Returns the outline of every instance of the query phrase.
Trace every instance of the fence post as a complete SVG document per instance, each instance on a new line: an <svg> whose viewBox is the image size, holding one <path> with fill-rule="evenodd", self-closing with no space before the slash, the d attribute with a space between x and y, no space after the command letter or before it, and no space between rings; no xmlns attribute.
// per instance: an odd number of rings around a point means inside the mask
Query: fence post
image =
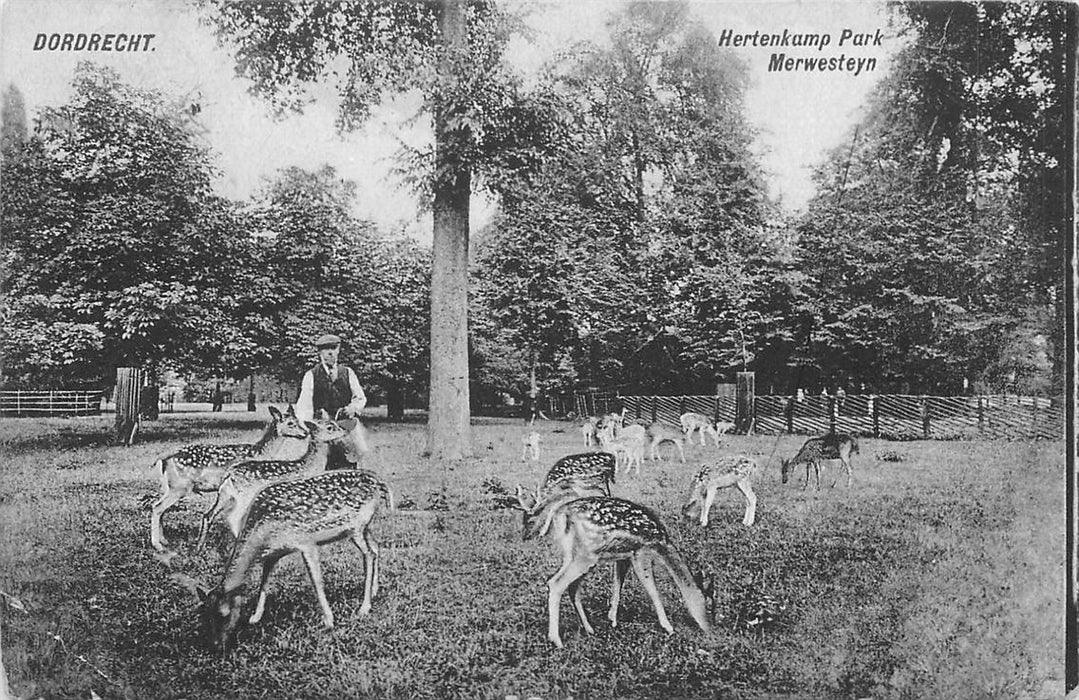
<svg viewBox="0 0 1079 700"><path fill-rule="evenodd" d="M680 398L679 407L679 416L685 414L686 410L686 398L684 395Z"/></svg>
<svg viewBox="0 0 1079 700"><path fill-rule="evenodd" d="M755 372L737 372L736 377L736 414L735 419L736 429L744 434L748 435L752 433L754 425L754 412Z"/></svg>
<svg viewBox="0 0 1079 700"><path fill-rule="evenodd" d="M784 413L785 413L786 431L789 434L793 434L793 420L796 401L794 396L789 396L787 400Z"/></svg>
<svg viewBox="0 0 1079 700"><path fill-rule="evenodd" d="M829 422L829 432L834 434L836 430L837 416L837 399L833 396L828 396Z"/></svg>
<svg viewBox="0 0 1079 700"><path fill-rule="evenodd" d="M870 395L869 400L871 408L872 420L872 427L874 438L880 438L880 415L879 411L880 397L872 395Z"/></svg>
<svg viewBox="0 0 1079 700"><path fill-rule="evenodd" d="M657 419L658 411L658 396L653 396L652 398L651 419L651 423L655 423Z"/></svg>
<svg viewBox="0 0 1079 700"><path fill-rule="evenodd" d="M139 426L142 373L138 368L126 367L119 367L117 371L117 379L115 393L116 413L115 430L116 434L115 438L116 444L129 446L133 444Z"/></svg>
<svg viewBox="0 0 1079 700"><path fill-rule="evenodd" d="M983 433L985 428L984 424L985 420L985 407L983 401L983 397L979 396L978 399L977 411L978 419L978 427L979 433Z"/></svg>
<svg viewBox="0 0 1079 700"><path fill-rule="evenodd" d="M927 440L930 436L930 417L928 397L922 395L920 402L920 411L923 429L923 435Z"/></svg>

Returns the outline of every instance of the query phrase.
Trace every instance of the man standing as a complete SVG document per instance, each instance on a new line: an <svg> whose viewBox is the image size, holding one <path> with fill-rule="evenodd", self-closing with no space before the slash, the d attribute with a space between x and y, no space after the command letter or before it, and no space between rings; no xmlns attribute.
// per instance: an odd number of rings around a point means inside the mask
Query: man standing
<svg viewBox="0 0 1079 700"><path fill-rule="evenodd" d="M366 403L366 397L355 373L351 368L337 363L342 339L332 333L320 336L315 343L320 361L304 375L295 408L296 415L301 420L312 420L324 410L333 419L358 418ZM327 469L354 467L336 450L332 450Z"/></svg>

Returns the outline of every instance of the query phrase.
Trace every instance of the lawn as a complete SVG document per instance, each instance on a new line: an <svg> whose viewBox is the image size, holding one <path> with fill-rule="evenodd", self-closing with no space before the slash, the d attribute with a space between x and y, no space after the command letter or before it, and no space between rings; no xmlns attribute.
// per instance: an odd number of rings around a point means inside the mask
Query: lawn
<svg viewBox="0 0 1079 700"><path fill-rule="evenodd" d="M1065 543L1063 442L861 440L853 489L829 488L835 472L825 471L820 492L779 481L779 458L794 454L803 439L795 436L730 436L721 452L746 451L766 465L757 481L757 525L741 526L744 502L735 490L721 493L707 529L677 519L693 471L717 449L693 444L683 465L666 449L662 462L645 464L642 476L620 476L615 493L655 509L690 565L714 577L719 591L714 632L706 636L694 626L666 572L656 576L676 633L665 635L640 584L629 577L616 630L606 620L609 572L597 568L586 581L585 602L597 634L584 635L568 601L562 607L563 651L546 641L546 582L561 560L548 541L521 541L519 513L492 508L493 496L520 483L533 487L558 456L582 450L580 434L571 423L539 422L544 454L540 465L520 460L524 423L500 419L474 420L475 459L438 467L422 457L424 425L369 421L374 451L366 462L392 485L401 508L378 516L374 530L383 552L381 589L370 616L359 617L363 566L354 547L342 542L323 549L324 577L338 627L324 631L315 598L298 555L277 567L264 619L241 632L236 650L222 658L197 646L196 599L169 577L175 571L215 584L223 562L223 538L201 556L190 549L209 496L191 500L164 516L165 531L180 552L168 568L149 547L149 506L160 488L151 466L157 457L191 441L255 441L267 412L258 413L176 414L146 425L133 448L108 446L109 418L1 420L0 567L3 661L15 698L309 698L370 697L431 698L674 698L1054 698L1063 696Z"/></svg>

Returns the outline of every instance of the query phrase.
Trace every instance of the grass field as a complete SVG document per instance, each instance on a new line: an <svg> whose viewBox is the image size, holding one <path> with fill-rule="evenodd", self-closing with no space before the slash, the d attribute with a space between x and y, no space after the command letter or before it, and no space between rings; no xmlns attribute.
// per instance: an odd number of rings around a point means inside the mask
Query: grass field
<svg viewBox="0 0 1079 700"><path fill-rule="evenodd" d="M563 651L546 642L546 581L560 561L549 541L521 541L517 512L491 509L492 494L521 482L533 487L556 457L581 450L579 433L569 423L543 423L544 457L540 466L520 461L521 422L477 418L474 428L475 459L440 468L422 458L423 424L369 422L375 450L366 463L390 481L403 508L378 517L374 530L383 550L382 586L370 617L357 616L363 580L360 556L347 542L325 547L322 566L337 629L324 631L314 595L299 557L289 557L276 569L265 617L240 633L238 649L222 659L196 645L196 599L177 585L149 547L148 504L159 493L154 458L191 441L254 441L267 412L257 413L179 414L146 425L133 448L108 446L108 418L1 420L0 567L3 661L15 698L297 698L382 697L421 698L678 698L1057 698L1063 695L1065 540L1064 454L1062 442L889 442L865 439L855 460L855 487L830 489L831 471L819 493L779 481L779 458L796 452L802 437L731 436L724 451L746 451L767 464L757 482L758 524L742 527L744 501L735 490L721 493L708 529L677 520L691 474L716 448L688 447L688 465L666 459L616 483L616 493L656 509L687 561L714 576L719 590L715 630L707 637L694 626L666 572L656 574L676 634L665 635L640 584L628 578L618 629L605 620L610 573L597 569L588 578L584 599L597 634L585 636L567 600L562 608ZM180 551L173 568L215 584L223 562L221 550L198 556L190 549L207 496L167 513L164 529Z"/></svg>

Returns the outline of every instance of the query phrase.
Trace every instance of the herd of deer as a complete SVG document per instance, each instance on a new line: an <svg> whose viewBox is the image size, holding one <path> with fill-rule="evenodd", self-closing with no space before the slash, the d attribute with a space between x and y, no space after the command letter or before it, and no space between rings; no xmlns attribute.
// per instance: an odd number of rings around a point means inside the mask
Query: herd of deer
<svg viewBox="0 0 1079 700"><path fill-rule="evenodd" d="M323 588L318 546L346 538L354 543L364 557L365 579L360 615L368 614L378 589L378 548L367 528L383 504L394 510L393 491L374 472L365 469L325 470L331 450L341 450L354 462L368 449L364 427L359 421L298 420L291 406L285 414L271 407L271 422L256 444L190 445L155 462L164 491L151 510L151 544L158 552L168 552L160 517L180 500L194 493L216 493L216 501L202 518L196 548L203 548L212 520L224 513L233 541L220 582L210 591L185 574L174 574L174 578L200 595L203 641L224 652L239 625L249 571L262 565L257 603L247 622L258 623L266 606L266 584L277 561L291 552L300 552L310 574L326 627L333 627L334 617ZM674 442L685 462L683 444L699 431L701 446L709 434L720 446L720 434L734 428L730 423L717 423L698 413L681 415L682 431L662 426L626 425L621 414L586 420L581 428L587 448L597 443L602 450L564 456L556 462L533 494L519 486L510 506L523 511L522 527L525 540L549 534L564 554L561 568L548 580L548 639L560 648L559 611L562 596L567 590L585 631L593 633L580 599L583 576L601 561L615 564L608 619L616 626L622 584L631 566L653 602L661 627L673 633L653 579L653 564L661 562L674 580L693 619L707 633L714 587L692 572L671 541L656 513L643 506L610 494L619 467L640 469L645 445L650 445L653 460L661 443ZM711 507L720 489L737 486L748 500L743 525L755 523L756 499L751 483L760 466L753 458L743 454L710 459L694 476L682 516L707 527ZM840 459L851 483L850 455L858 450L857 439L843 433L808 439L794 459L782 461L783 484L798 464L806 464L806 488L813 467L818 483L821 460Z"/></svg>

